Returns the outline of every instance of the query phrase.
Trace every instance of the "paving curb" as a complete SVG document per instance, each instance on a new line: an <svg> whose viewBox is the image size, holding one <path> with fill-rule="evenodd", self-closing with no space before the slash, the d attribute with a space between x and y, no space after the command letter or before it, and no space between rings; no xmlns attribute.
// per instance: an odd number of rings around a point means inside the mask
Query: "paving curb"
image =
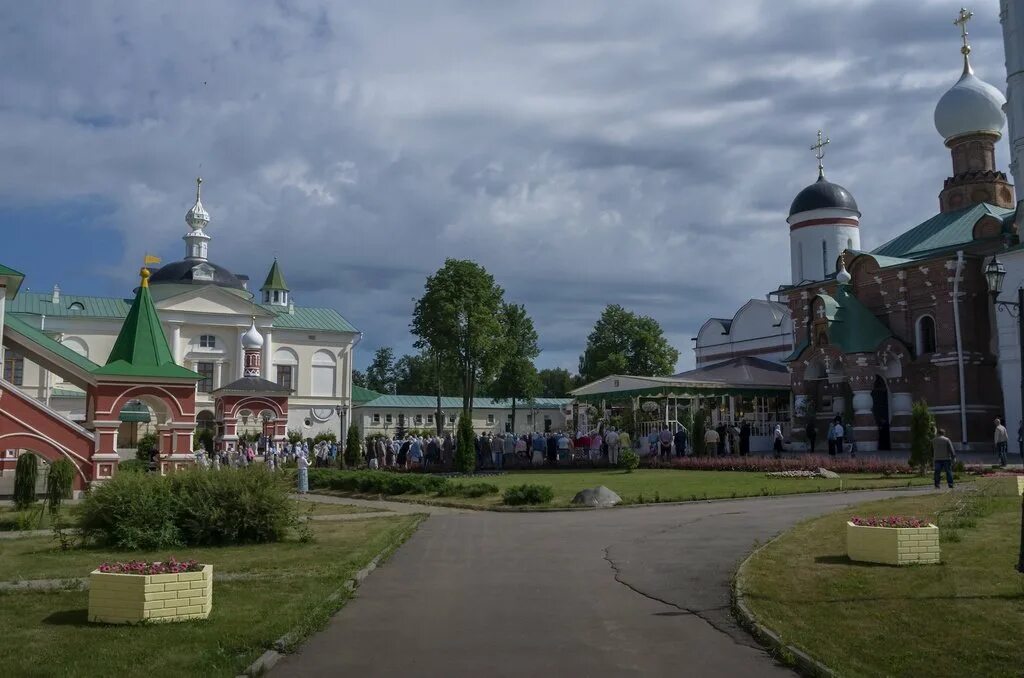
<svg viewBox="0 0 1024 678"><path fill-rule="evenodd" d="M746 605L740 584L745 575L746 568L753 557L789 531L788 529L757 548L743 560L732 579L731 588L731 606L733 614L740 626L749 633L761 644L767 647L773 657L794 668L799 674L812 678L837 678L837 673L807 653L787 643L776 632L760 623Z"/></svg>
<svg viewBox="0 0 1024 678"><path fill-rule="evenodd" d="M374 556L366 566L358 571L324 599L327 603L335 601L344 594L353 592L374 570L406 541L419 527L426 520L424 516ZM280 660L286 656L288 647L301 639L301 632L297 629L287 633L274 641L272 648L266 651L244 670L237 678L248 678L262 675L274 667ZM331 616L338 612L334 611Z"/></svg>

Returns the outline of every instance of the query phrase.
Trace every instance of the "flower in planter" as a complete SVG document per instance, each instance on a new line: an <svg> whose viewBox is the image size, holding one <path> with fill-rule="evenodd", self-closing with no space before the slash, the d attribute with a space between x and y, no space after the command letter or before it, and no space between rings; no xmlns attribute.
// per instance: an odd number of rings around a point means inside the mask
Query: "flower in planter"
<svg viewBox="0 0 1024 678"><path fill-rule="evenodd" d="M893 515L880 517L876 516L870 517L865 517L853 516L849 521L855 525L860 526L895 528L916 528L927 527L928 523L916 517L910 516L897 516Z"/></svg>
<svg viewBox="0 0 1024 678"><path fill-rule="evenodd" d="M203 566L197 560L178 561L172 556L165 561L148 562L135 560L126 562L102 563L97 569L102 573L143 575L172 574L202 571Z"/></svg>

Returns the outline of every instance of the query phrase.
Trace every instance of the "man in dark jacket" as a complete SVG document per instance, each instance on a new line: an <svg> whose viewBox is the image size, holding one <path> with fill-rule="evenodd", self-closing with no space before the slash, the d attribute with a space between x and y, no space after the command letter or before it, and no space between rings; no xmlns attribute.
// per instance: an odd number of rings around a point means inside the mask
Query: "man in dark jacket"
<svg viewBox="0 0 1024 678"><path fill-rule="evenodd" d="M739 451L741 456L747 456L750 452L751 425L745 420L741 423L740 432Z"/></svg>
<svg viewBox="0 0 1024 678"><path fill-rule="evenodd" d="M809 451L813 455L816 441L816 428L814 420L810 419L807 424L805 431L809 447Z"/></svg>
<svg viewBox="0 0 1024 678"><path fill-rule="evenodd" d="M558 444L557 437L552 435L548 435L546 441L548 463L552 466L557 466L558 458Z"/></svg>
<svg viewBox="0 0 1024 678"><path fill-rule="evenodd" d="M685 454L688 438L686 428L680 427L674 435L675 457L683 457Z"/></svg>

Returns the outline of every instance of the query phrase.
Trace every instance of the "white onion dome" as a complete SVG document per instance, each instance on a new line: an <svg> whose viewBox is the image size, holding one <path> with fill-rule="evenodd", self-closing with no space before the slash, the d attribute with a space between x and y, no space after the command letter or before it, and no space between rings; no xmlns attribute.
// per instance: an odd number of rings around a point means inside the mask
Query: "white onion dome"
<svg viewBox="0 0 1024 678"><path fill-rule="evenodd" d="M244 349L262 349L264 342L263 337L255 326L255 319L253 319L251 326L242 337L242 345Z"/></svg>
<svg viewBox="0 0 1024 678"><path fill-rule="evenodd" d="M186 214L185 220L189 227L195 230L200 230L207 226L210 220L210 216L201 203L200 190L202 181L201 177L197 179L197 186L196 199L195 203Z"/></svg>
<svg viewBox="0 0 1024 678"><path fill-rule="evenodd" d="M851 274L847 270L845 266L845 262L842 258L840 262L840 267L837 273L836 278L837 283L841 285L847 285L851 282L852 278Z"/></svg>
<svg viewBox="0 0 1024 678"><path fill-rule="evenodd" d="M1006 121L1003 107L1006 103L1005 97L999 89L977 77L966 58L963 74L956 84L943 94L935 108L934 121L936 129L946 141L957 137L975 133L988 133L1000 136Z"/></svg>

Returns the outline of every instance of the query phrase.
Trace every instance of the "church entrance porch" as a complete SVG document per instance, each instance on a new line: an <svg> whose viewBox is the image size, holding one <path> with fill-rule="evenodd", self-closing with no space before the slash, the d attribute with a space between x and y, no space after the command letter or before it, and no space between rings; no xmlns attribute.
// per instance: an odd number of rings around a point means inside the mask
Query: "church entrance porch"
<svg viewBox="0 0 1024 678"><path fill-rule="evenodd" d="M880 376L876 376L875 383L872 393L872 412L878 433L877 450L891 450L890 418L889 409L889 395L886 383Z"/></svg>

